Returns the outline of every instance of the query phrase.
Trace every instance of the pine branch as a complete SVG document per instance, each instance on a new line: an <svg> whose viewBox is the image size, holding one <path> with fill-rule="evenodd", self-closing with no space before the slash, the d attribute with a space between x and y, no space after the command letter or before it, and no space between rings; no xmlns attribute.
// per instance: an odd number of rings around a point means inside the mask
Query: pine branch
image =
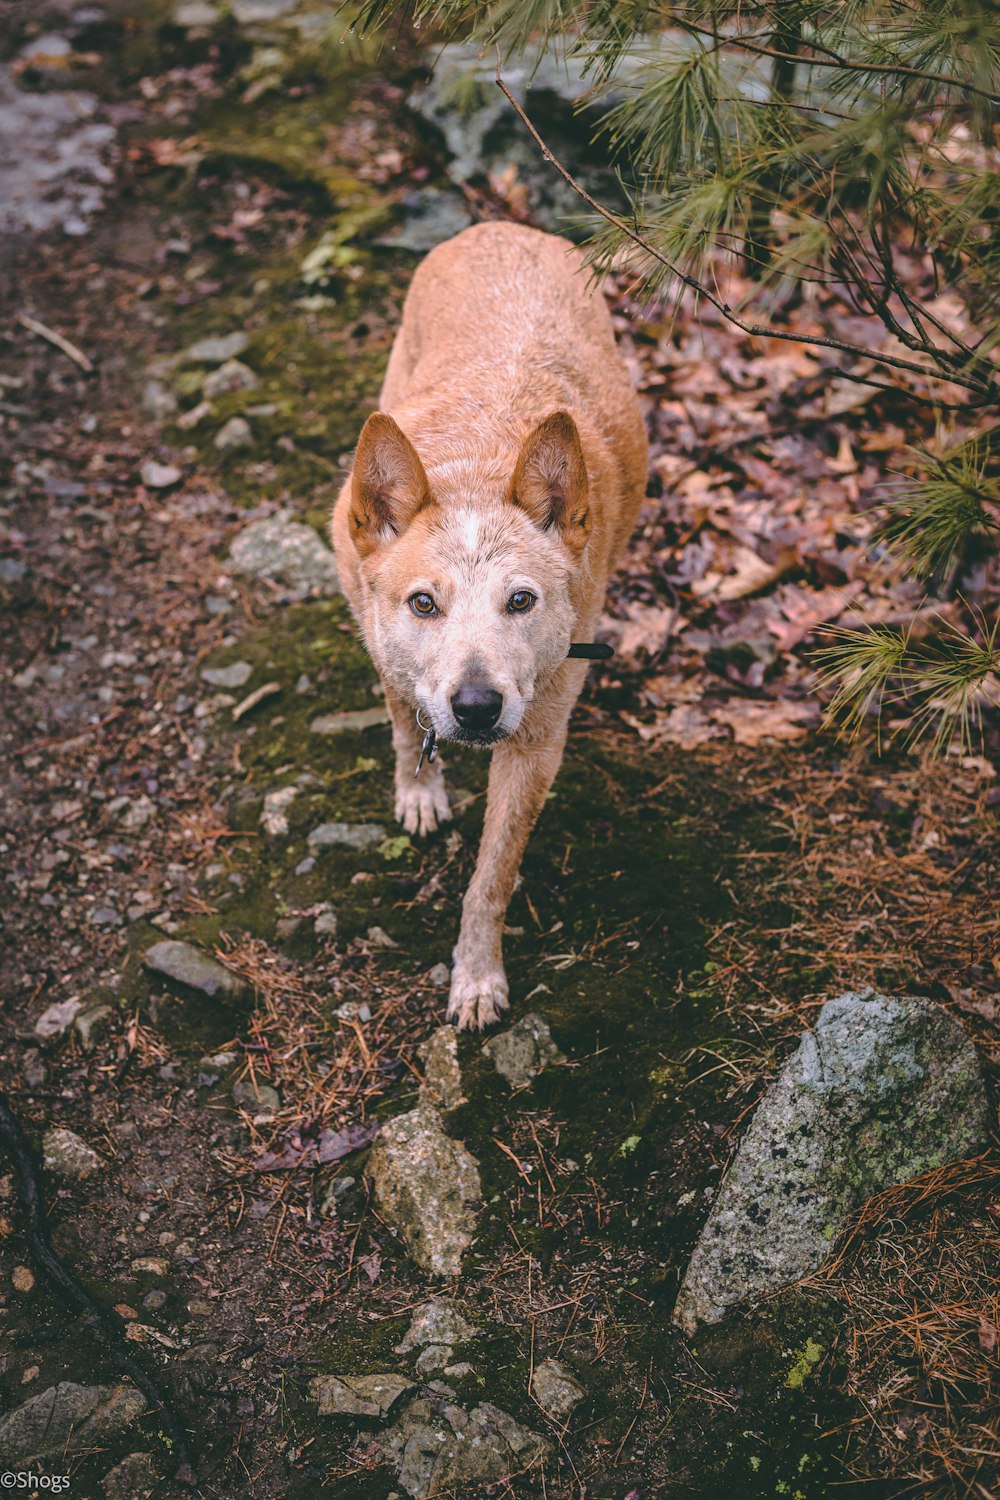
<svg viewBox="0 0 1000 1500"><path fill-rule="evenodd" d="M846 72L874 77L900 77L931 82L985 99L994 106L1000 105L1000 89L986 89L954 76L910 67L897 63L866 63L847 59L810 38L807 44L811 49L823 53L818 57L811 57L804 53L793 53L762 45L736 33L728 34L698 26L676 15L671 15L672 23L691 35L712 41L716 47L737 47L755 55L815 68L831 68Z"/></svg>
<svg viewBox="0 0 1000 1500"><path fill-rule="evenodd" d="M810 335L764 324L748 322L704 283L662 254L643 233L597 201L552 152L502 77L502 56L497 46L496 82L548 161L553 164L567 183L594 211L611 224L686 287L705 299L731 323L749 336L806 344L873 360L888 367L930 379L944 379L990 401L1000 402L1000 387L994 381L967 375L959 369L949 370L944 376L934 368L830 336Z"/></svg>

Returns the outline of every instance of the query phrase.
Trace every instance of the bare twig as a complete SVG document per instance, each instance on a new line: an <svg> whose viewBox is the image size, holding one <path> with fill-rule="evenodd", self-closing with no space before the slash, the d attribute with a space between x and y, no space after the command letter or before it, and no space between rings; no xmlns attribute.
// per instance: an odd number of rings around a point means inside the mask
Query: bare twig
<svg viewBox="0 0 1000 1500"><path fill-rule="evenodd" d="M20 313L16 321L23 327L59 350L87 374L92 373L94 369L93 363L76 345L54 330L26 313Z"/></svg>

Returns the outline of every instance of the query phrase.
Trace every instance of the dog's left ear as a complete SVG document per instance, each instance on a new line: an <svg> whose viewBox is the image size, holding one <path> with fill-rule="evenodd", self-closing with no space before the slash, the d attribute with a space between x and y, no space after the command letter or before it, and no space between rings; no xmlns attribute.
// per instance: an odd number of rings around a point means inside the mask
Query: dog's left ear
<svg viewBox="0 0 1000 1500"><path fill-rule="evenodd" d="M524 442L517 462L508 497L510 501L525 510L534 523L543 529L557 528L566 544L574 551L582 551L592 530L588 501L588 483L583 453L577 426L568 412L560 410L553 413L532 430Z"/></svg>

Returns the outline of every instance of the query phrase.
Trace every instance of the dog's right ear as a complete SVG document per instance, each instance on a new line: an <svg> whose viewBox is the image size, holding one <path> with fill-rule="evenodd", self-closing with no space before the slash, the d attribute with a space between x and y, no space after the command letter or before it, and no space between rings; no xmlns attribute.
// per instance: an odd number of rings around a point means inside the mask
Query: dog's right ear
<svg viewBox="0 0 1000 1500"><path fill-rule="evenodd" d="M379 545L402 533L420 509L430 501L429 483L419 455L398 424L387 414L376 412L367 418L359 438L353 467L351 505L351 532L360 556L364 558Z"/></svg>

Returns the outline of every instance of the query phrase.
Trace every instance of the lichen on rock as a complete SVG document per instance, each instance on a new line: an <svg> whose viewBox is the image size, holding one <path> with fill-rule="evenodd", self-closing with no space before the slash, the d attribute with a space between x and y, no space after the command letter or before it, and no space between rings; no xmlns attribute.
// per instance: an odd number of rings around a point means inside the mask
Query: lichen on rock
<svg viewBox="0 0 1000 1500"><path fill-rule="evenodd" d="M451 1493L456 1489L494 1484L511 1475L531 1468L549 1453L550 1445L537 1433L519 1425L512 1416L490 1403L483 1403L468 1411L443 1398L430 1397L414 1400L407 1406L398 1423L380 1436L379 1445L396 1470L400 1484L412 1500L423 1500Z"/></svg>
<svg viewBox="0 0 1000 1500"><path fill-rule="evenodd" d="M547 1020L536 1014L529 1012L508 1029L490 1038L482 1047L483 1054L489 1058L511 1087L516 1089L526 1087L551 1063L564 1061L565 1057L553 1040Z"/></svg>
<svg viewBox="0 0 1000 1500"><path fill-rule="evenodd" d="M822 1265L851 1216L872 1194L975 1152L987 1138L987 1106L981 1070L974 1049L958 1022L939 1005L918 997L891 998L869 992L842 996L826 1004L763 1098L726 1176L692 1256L673 1317L686 1332L721 1318L727 1308L799 1279Z"/></svg>
<svg viewBox="0 0 1000 1500"><path fill-rule="evenodd" d="M310 1382L309 1390L320 1416L356 1416L368 1418L380 1418L388 1415L392 1407L405 1392L413 1388L414 1382L406 1377L391 1372L355 1376L324 1374L314 1377Z"/></svg>
<svg viewBox="0 0 1000 1500"><path fill-rule="evenodd" d="M436 1276L459 1275L462 1255L471 1245L476 1223L476 1208L482 1193L477 1161L462 1144L446 1135L438 1112L423 1102L416 1109L385 1122L375 1142L367 1170L373 1185L376 1204L387 1223L400 1235L418 1266Z"/></svg>
<svg viewBox="0 0 1000 1500"><path fill-rule="evenodd" d="M146 1409L146 1400L134 1385L127 1381L112 1385L86 1385L65 1381L38 1393L0 1419L0 1452L9 1467L17 1467L34 1459L64 1457L70 1453L102 1446L137 1420Z"/></svg>
<svg viewBox="0 0 1000 1500"><path fill-rule="evenodd" d="M417 1049L425 1074L420 1096L447 1113L458 1108L467 1101L463 1088L461 1069L458 1059L456 1031L453 1026L443 1026L434 1031Z"/></svg>

